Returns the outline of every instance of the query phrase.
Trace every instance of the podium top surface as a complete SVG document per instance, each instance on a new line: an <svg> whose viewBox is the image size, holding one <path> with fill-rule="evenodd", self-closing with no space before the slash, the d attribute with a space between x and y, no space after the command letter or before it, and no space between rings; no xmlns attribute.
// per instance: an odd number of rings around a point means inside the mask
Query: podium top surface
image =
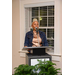
<svg viewBox="0 0 75 75"><path fill-rule="evenodd" d="M39 48L37 49L42 48L54 48L51 46L42 46L40 47L23 47L22 51L23 50L32 49L36 49Z"/></svg>
<svg viewBox="0 0 75 75"><path fill-rule="evenodd" d="M43 57L52 56L46 53L44 54L46 55L34 55L31 53L26 53L27 56L31 58L32 57Z"/></svg>

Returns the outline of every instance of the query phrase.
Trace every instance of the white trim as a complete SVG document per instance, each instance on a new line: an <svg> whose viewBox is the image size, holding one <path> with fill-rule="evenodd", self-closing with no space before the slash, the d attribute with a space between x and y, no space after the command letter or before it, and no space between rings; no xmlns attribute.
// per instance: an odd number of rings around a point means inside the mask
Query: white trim
<svg viewBox="0 0 75 75"><path fill-rule="evenodd" d="M21 37L21 1L20 3L20 39ZM20 49L21 47L21 39L20 41Z"/></svg>
<svg viewBox="0 0 75 75"><path fill-rule="evenodd" d="M61 57L61 54L60 54L48 53L49 55L53 56L57 56ZM19 50L19 53L28 53L28 51L24 50L26 51Z"/></svg>
<svg viewBox="0 0 75 75"><path fill-rule="evenodd" d="M54 17L54 15L50 15L52 16L39 16L42 17ZM40 17L38 16L33 16L32 18L36 17Z"/></svg>
<svg viewBox="0 0 75 75"><path fill-rule="evenodd" d="M61 57L61 54L55 54L51 53L53 54L49 53L48 54L52 56L52 61L54 61L59 62ZM26 58L26 53L28 53L28 51L24 50L26 51L19 50L19 53L24 53L25 55L20 57L25 57Z"/></svg>
<svg viewBox="0 0 75 75"><path fill-rule="evenodd" d="M56 61L59 62L60 61L60 57L56 56L52 56L52 61Z"/></svg>
<svg viewBox="0 0 75 75"><path fill-rule="evenodd" d="M52 1L48 2L38 3L26 4L24 6L25 8L34 7L46 6L54 5L54 1Z"/></svg>
<svg viewBox="0 0 75 75"><path fill-rule="evenodd" d="M28 51L24 50L26 51L19 50L19 53L28 53Z"/></svg>
<svg viewBox="0 0 75 75"><path fill-rule="evenodd" d="M39 27L39 29L54 29L54 27ZM30 28L32 28L31 26Z"/></svg>
<svg viewBox="0 0 75 75"><path fill-rule="evenodd" d="M38 18L40 19L40 6L39 8L39 14L38 12L39 16ZM40 20L39 22L39 27L40 25Z"/></svg>
<svg viewBox="0 0 75 75"><path fill-rule="evenodd" d="M21 15L22 17L22 13L21 9L22 11L21 6L21 0L20 3L20 38L23 38L21 36L21 31L22 33L21 29L23 28L21 28L22 20ZM20 39L20 50L21 48L21 42L22 40ZM20 56L25 56L23 54L25 53L21 54L23 53L20 53ZM25 14L24 13L24 15L25 15Z"/></svg>
<svg viewBox="0 0 75 75"><path fill-rule="evenodd" d="M33 28L30 26L32 25L31 21L32 23L31 17L32 19L31 13L32 15L32 9L30 7L30 15L29 13L30 17L30 20L29 18L30 21L29 20L30 23L29 27Z"/></svg>

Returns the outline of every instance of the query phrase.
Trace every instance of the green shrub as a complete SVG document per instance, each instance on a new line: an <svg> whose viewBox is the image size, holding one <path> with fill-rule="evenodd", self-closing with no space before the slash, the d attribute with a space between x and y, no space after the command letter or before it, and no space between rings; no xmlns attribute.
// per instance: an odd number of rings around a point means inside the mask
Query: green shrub
<svg viewBox="0 0 75 75"><path fill-rule="evenodd" d="M42 69L41 70L39 73L39 75L59 75L57 74L62 72L59 72L60 68L57 69L53 66L57 64L50 62L52 61L47 61L43 60L45 61L38 60L39 62L40 63L36 65L38 65L38 68Z"/></svg>
<svg viewBox="0 0 75 75"><path fill-rule="evenodd" d="M19 66L14 68L15 70L14 75L58 75L58 73L61 73L59 72L60 68L57 69L53 66L57 64L50 62L52 61L47 61L43 60L45 61L37 60L39 63L34 66L24 65L25 64L19 65ZM40 72L38 73L37 74L37 70L39 70L40 68Z"/></svg>
<svg viewBox="0 0 75 75"><path fill-rule="evenodd" d="M32 69L36 68L34 67L36 66L32 66L21 64L23 65L18 65L20 66L13 68L16 69L14 75L33 75Z"/></svg>

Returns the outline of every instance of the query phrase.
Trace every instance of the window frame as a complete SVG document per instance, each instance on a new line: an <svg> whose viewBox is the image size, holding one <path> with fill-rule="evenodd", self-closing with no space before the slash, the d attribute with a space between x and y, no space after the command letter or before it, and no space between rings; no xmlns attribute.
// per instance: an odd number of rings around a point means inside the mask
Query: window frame
<svg viewBox="0 0 75 75"><path fill-rule="evenodd" d="M26 28L25 23L25 8L33 6L31 7L33 7L37 6L35 7L40 6L46 6L52 4L53 5L54 3L55 7L55 17L54 15L55 19L54 21L55 29L54 27L55 32L54 30L55 36L54 34L55 38L54 40L56 40L54 42L55 46L54 50L55 49L53 53L49 52L51 53L47 53L49 54L53 56L53 55L56 56L61 56L62 43L61 39L62 39L61 33L62 33L61 29L62 31L61 25L62 27L62 22L61 21L62 17L61 14L62 14L60 1L53 0L51 1L50 1L46 2L48 1L44 2L40 2L36 3L36 1L33 3L29 3L29 4L24 1L23 0L20 4L20 51L22 51L22 49L24 46L24 40L26 32L25 29ZM24 56L22 57L26 56L25 53L24 54L20 54L20 56ZM57 44L58 42L58 46Z"/></svg>
<svg viewBox="0 0 75 75"><path fill-rule="evenodd" d="M48 16L48 7L50 6L54 6L54 3L53 5L49 5L45 6L47 7L47 16L41 16L40 13L40 5L38 8L38 16L34 16L32 17L32 9L33 7L28 8L31 10L29 10L30 14L29 13L30 17L30 23L29 28L31 29L33 27L30 26L32 22L31 20L33 20L31 19L37 17L38 18L43 17L47 17L47 26L44 27L40 26L39 26L39 29L46 29L46 36L47 40L51 40L50 41L55 39L53 38L54 39L48 38L47 37L47 30L50 29L54 29L54 27L55 25L51 27L48 27L48 18L50 17L54 17L54 15ZM54 52L54 49L50 50L52 49L46 50L48 52ZM40 21L39 20L39 25L40 25ZM43 7L42 5L41 7ZM54 9L55 9L55 8L54 7ZM53 45L53 47L54 47L54 46Z"/></svg>

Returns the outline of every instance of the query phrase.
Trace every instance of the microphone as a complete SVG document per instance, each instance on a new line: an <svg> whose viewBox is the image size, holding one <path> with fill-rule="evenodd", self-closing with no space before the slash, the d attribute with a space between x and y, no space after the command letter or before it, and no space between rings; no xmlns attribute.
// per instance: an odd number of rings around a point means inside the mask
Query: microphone
<svg viewBox="0 0 75 75"><path fill-rule="evenodd" d="M38 33L39 30L36 26L35 28L37 33Z"/></svg>
<svg viewBox="0 0 75 75"><path fill-rule="evenodd" d="M34 28L37 29L37 27Z"/></svg>

